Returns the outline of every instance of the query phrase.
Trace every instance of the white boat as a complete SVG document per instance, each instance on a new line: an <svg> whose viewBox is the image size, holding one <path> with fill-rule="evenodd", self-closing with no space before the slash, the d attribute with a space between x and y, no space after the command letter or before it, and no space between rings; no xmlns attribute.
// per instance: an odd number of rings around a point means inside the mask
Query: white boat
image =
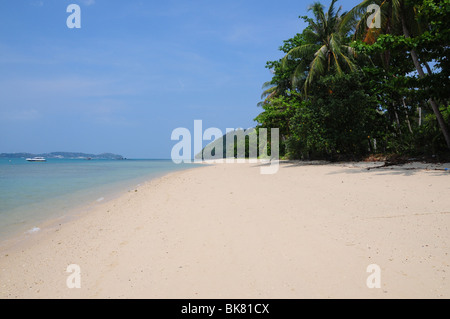
<svg viewBox="0 0 450 319"><path fill-rule="evenodd" d="M35 157L33 158L27 158L26 160L29 162L46 162L46 159L43 157Z"/></svg>

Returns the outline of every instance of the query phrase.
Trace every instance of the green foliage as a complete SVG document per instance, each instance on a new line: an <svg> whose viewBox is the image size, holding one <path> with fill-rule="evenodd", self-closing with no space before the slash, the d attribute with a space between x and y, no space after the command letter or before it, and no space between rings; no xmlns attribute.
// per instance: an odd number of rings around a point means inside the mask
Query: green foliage
<svg viewBox="0 0 450 319"><path fill-rule="evenodd" d="M290 50L282 61L283 66L289 65L294 60L295 68L292 74L292 86L295 88L302 88L307 92L309 87L320 77L332 73L342 74L347 71L353 71L358 69L353 60L354 51L352 47L347 45L348 35L353 26L353 21L342 18L346 15L341 13L342 8L336 9L335 5L338 0L332 0L328 9L325 13L323 5L318 2L314 3L309 9L314 15L314 19L306 17L300 17L310 25L303 32L304 43L298 45Z"/></svg>
<svg viewBox="0 0 450 319"><path fill-rule="evenodd" d="M272 98L269 102L262 104L264 111L254 120L260 123L258 127L267 128L280 128L280 153L283 157L286 153L286 141L290 134L291 122L296 111L296 109L301 105L301 98L300 94L294 92L289 96L281 96Z"/></svg>
<svg viewBox="0 0 450 319"><path fill-rule="evenodd" d="M273 80L266 84L265 101L260 104L264 111L255 119L262 128L280 128L282 139L282 153L292 158L357 158L376 152L418 155L444 153L447 147L443 133L450 124L450 76L449 53L450 33L450 0L400 0L396 1L366 0L349 12L341 14L341 9L336 9L336 1L332 0L327 12L319 2L311 6L312 17L301 17L308 25L303 31L287 41L279 48L286 55L282 60L268 62L266 66L274 72ZM380 5L383 21L380 29L366 29L367 6L374 3Z"/></svg>
<svg viewBox="0 0 450 319"><path fill-rule="evenodd" d="M272 80L264 84L263 89L265 89L261 98L270 98L289 95L292 91L292 78L299 63L301 63L303 68L307 69L310 61L304 59L302 60L291 58L283 62L282 60L272 61L267 62L266 67L273 72ZM284 41L284 44L278 49L286 54L296 47L304 45L307 43L305 32L301 33L292 38Z"/></svg>
<svg viewBox="0 0 450 319"><path fill-rule="evenodd" d="M441 153L445 146L445 141L441 132L434 113L430 112L424 116L424 124L416 129L414 136L413 145L412 149L410 153L417 154L437 154ZM440 110L446 122L450 124L450 107L443 106Z"/></svg>
<svg viewBox="0 0 450 319"><path fill-rule="evenodd" d="M290 152L294 157L298 157L300 151L302 157L325 157L332 159L345 155L352 155L356 158L368 153L370 141L378 136L377 127L382 121L382 117L376 108L377 102L375 98L369 95L361 84L363 80L363 73L356 73L352 74L336 75L324 77L314 86L314 96L298 108L291 125L292 135L288 143Z"/></svg>
<svg viewBox="0 0 450 319"><path fill-rule="evenodd" d="M291 134L287 140L286 144L287 148L287 157L295 159L307 159L326 156L329 146L326 136L326 132L319 114L314 112L311 107L311 103L308 101L303 101L296 110L291 127Z"/></svg>

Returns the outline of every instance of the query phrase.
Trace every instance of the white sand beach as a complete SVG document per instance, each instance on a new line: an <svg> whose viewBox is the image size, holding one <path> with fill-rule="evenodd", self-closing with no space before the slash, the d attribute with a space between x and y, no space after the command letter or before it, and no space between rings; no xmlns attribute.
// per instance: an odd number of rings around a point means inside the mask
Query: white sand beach
<svg viewBox="0 0 450 319"><path fill-rule="evenodd" d="M425 169L450 165L411 164L406 166L367 170L372 164L311 164L294 162L282 164L276 175L261 175L258 164L218 164L175 173L148 182L116 199L100 204L71 221L45 228L19 243L3 246L0 252L0 298L302 298L450 298L450 173L442 171ZM65 283L70 274L65 271L70 264L79 265L81 270L81 289L69 289ZM366 283L368 276L367 267L373 263L381 267L381 288L369 289Z"/></svg>

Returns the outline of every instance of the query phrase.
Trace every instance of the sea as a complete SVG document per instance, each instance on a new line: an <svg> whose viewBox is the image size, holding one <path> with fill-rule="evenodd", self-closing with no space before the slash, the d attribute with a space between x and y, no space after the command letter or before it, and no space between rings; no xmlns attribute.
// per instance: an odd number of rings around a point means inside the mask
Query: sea
<svg viewBox="0 0 450 319"><path fill-rule="evenodd" d="M195 164L186 164L176 165L170 160L97 160L75 159L49 159L45 162L28 162L23 158L16 158L10 159L0 158L0 241L19 234L32 234L41 230L39 226L46 221L65 218L76 210L112 199L122 193L134 189L144 182L159 177L168 173L193 168Z"/></svg>

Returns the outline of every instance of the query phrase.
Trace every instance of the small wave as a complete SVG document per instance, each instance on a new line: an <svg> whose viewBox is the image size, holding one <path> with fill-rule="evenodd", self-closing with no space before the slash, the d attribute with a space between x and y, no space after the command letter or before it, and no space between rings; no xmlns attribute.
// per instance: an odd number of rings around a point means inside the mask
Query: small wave
<svg viewBox="0 0 450 319"><path fill-rule="evenodd" d="M41 229L37 227L32 228L34 229L29 230L25 233L30 234L31 234L39 232Z"/></svg>
<svg viewBox="0 0 450 319"><path fill-rule="evenodd" d="M97 198L97 202L101 202L105 200L104 199L106 198L102 197L98 199Z"/></svg>

